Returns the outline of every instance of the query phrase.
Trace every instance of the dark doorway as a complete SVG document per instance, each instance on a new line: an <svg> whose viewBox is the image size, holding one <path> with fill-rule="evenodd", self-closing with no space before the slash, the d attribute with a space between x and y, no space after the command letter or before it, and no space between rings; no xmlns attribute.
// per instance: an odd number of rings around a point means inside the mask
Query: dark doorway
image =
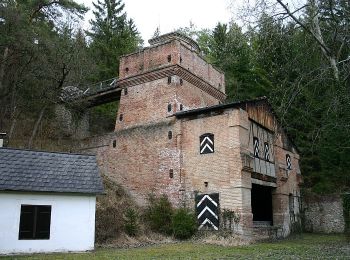
<svg viewBox="0 0 350 260"><path fill-rule="evenodd" d="M265 222L265 224L273 225L272 204L272 189L271 187L254 184L252 184L251 197L251 202L253 217L253 221L256 222Z"/></svg>

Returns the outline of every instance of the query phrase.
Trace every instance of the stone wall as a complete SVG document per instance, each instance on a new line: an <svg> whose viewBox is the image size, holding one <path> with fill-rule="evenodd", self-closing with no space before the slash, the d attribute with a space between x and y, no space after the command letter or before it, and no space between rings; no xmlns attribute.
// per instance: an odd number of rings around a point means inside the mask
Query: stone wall
<svg viewBox="0 0 350 260"><path fill-rule="evenodd" d="M340 195L329 195L319 196L310 194L306 194L303 198L304 224L305 231L309 232L324 233L344 233L345 225L343 213L343 206L342 199Z"/></svg>

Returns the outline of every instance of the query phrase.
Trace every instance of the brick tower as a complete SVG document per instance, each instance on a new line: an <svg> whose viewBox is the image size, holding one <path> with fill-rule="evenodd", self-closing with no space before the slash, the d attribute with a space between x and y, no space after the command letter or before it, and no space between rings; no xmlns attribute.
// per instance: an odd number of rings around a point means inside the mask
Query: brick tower
<svg viewBox="0 0 350 260"><path fill-rule="evenodd" d="M103 163L107 168L110 176L127 188L142 205L150 192L157 194L167 194L173 204L177 205L183 200L184 182L184 176L181 171L181 125L174 116L175 112L217 105L226 99L223 73L219 71L209 64L200 56L198 43L180 33L170 33L150 40L150 46L131 54L125 55L121 59L118 85L123 88L116 122L113 148L105 152Z"/></svg>

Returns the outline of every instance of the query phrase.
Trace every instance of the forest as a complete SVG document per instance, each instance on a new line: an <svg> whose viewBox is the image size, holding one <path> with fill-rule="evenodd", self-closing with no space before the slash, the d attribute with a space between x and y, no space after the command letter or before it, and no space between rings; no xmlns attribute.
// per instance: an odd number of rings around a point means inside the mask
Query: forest
<svg viewBox="0 0 350 260"><path fill-rule="evenodd" d="M345 192L350 189L350 2L346 0L307 0L300 6L295 7L282 0L257 0L254 6L246 6L241 13L242 17L227 24L219 23L213 28L199 29L194 25L177 30L195 39L199 43L203 57L225 73L227 102L267 96L282 124L301 154L301 170L304 177L304 186L318 193ZM143 47L144 43L133 20L126 15L123 0L94 0L93 18L88 29L81 27L81 22L88 8L72 0L0 0L0 132L7 132L9 147L40 148L46 147L44 141L57 145L49 148L56 150L64 149L57 140L70 138L62 135L61 126L55 123L55 107L60 101L61 90L71 86L82 89L91 84L118 76L119 57ZM96 134L113 130L117 102L95 107L90 112L91 131ZM82 109L75 109L76 117L82 113ZM159 34L159 28L155 28L154 37Z"/></svg>

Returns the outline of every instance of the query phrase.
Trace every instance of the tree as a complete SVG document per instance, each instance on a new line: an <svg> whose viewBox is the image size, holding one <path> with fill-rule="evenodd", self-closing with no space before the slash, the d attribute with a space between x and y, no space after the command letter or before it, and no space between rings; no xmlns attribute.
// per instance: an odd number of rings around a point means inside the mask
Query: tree
<svg viewBox="0 0 350 260"><path fill-rule="evenodd" d="M90 23L92 27L90 31L86 33L91 37L91 43L90 47L92 54L97 62L98 71L94 76L96 81L100 80L104 80L118 76L119 62L120 56L124 54L129 53L137 49L142 43L142 41L132 19L127 19L126 13L124 11L124 3L120 0L99 0L95 3L93 3L95 10L93 13L95 17Z"/></svg>

